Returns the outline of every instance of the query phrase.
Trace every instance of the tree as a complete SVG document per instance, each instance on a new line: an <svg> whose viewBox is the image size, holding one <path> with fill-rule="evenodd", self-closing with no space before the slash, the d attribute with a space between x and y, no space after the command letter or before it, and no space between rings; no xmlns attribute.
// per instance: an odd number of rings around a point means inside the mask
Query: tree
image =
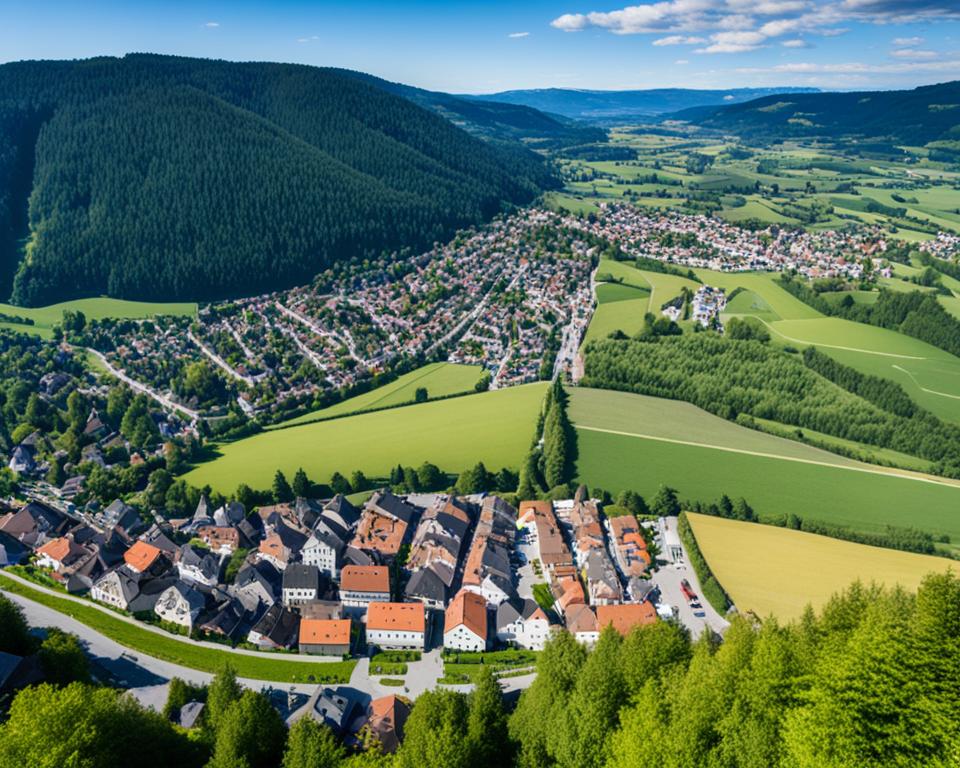
<svg viewBox="0 0 960 768"><path fill-rule="evenodd" d="M233 702L220 717L216 729L216 737L213 755L207 768L274 768L277 758L283 751L286 735L285 724L266 696L257 691L245 690L237 701Z"/></svg>
<svg viewBox="0 0 960 768"><path fill-rule="evenodd" d="M304 470L300 467L296 473L292 485L292 490L295 497L307 497L311 496L312 490L312 484Z"/></svg>
<svg viewBox="0 0 960 768"><path fill-rule="evenodd" d="M237 680L235 670L228 662L214 677L209 686L208 691L205 712L205 719L208 727L215 732L219 725L221 719L230 705L239 700L243 691Z"/></svg>
<svg viewBox="0 0 960 768"><path fill-rule="evenodd" d="M539 478L538 457L536 451L532 449L526 456L520 470L517 493L518 498L522 500L538 499L543 492L543 488Z"/></svg>
<svg viewBox="0 0 960 768"><path fill-rule="evenodd" d="M624 490L617 496L617 505L628 509L630 513L636 516L646 516L650 514L650 510L642 496L631 490Z"/></svg>
<svg viewBox="0 0 960 768"><path fill-rule="evenodd" d="M417 477L419 485L423 490L434 491L441 489L445 485L447 480L445 474L435 465L429 462L425 462L417 469Z"/></svg>
<svg viewBox="0 0 960 768"><path fill-rule="evenodd" d="M0 467L0 498L5 498L10 496L15 493L18 487L17 475L8 467Z"/></svg>
<svg viewBox="0 0 960 768"><path fill-rule="evenodd" d="M178 677L170 679L167 700L162 711L163 717L169 720L177 717L183 706L194 701L205 701L207 696L207 688L203 686L195 686Z"/></svg>
<svg viewBox="0 0 960 768"><path fill-rule="evenodd" d="M680 514L681 509L675 489L665 486L660 486L652 501L650 509L652 513L660 517L676 516Z"/></svg>
<svg viewBox="0 0 960 768"><path fill-rule="evenodd" d="M344 475L337 471L335 471L331 477L329 485L335 494L350 494L352 490L350 483Z"/></svg>
<svg viewBox="0 0 960 768"><path fill-rule="evenodd" d="M492 484L492 478L482 461L477 463L473 468L464 471L458 478L456 485L457 492L461 494L468 494L481 493L489 490Z"/></svg>
<svg viewBox="0 0 960 768"><path fill-rule="evenodd" d="M62 688L45 684L24 689L13 700L7 721L0 729L0 768L59 768L64 765L82 768L106 768L134 764L143 768L165 768L172 766L199 768L204 762L206 749L178 732L161 715L142 708L134 698L114 689L74 683Z"/></svg>
<svg viewBox="0 0 960 768"><path fill-rule="evenodd" d="M58 685L67 685L74 682L89 682L90 676L88 659L76 636L51 627L38 652L39 659L47 682Z"/></svg>
<svg viewBox="0 0 960 768"><path fill-rule="evenodd" d="M429 398L428 390L424 387L418 387L415 391L415 403L422 403L426 402Z"/></svg>
<svg viewBox="0 0 960 768"><path fill-rule="evenodd" d="M287 747L283 757L282 768L336 768L342 764L346 756L346 752L335 736L331 729L318 723L310 716L301 717L291 728L287 740Z"/></svg>
<svg viewBox="0 0 960 768"><path fill-rule="evenodd" d="M62 486L66 479L66 474L64 470L64 459L60 456L56 456L50 461L50 466L45 478L46 482L53 486L58 487Z"/></svg>
<svg viewBox="0 0 960 768"><path fill-rule="evenodd" d="M272 486L272 492L275 503L287 503L294 500L293 491L282 471L278 469L275 474Z"/></svg>
<svg viewBox="0 0 960 768"><path fill-rule="evenodd" d="M28 655L34 651L36 644L35 639L30 635L29 626L20 607L4 595L0 595L0 652L23 656Z"/></svg>
<svg viewBox="0 0 960 768"><path fill-rule="evenodd" d="M421 694L415 702L404 729L404 740L395 757L396 768L424 768L428 766L443 766L447 768L468 768L472 765L470 747L464 737L467 731L468 709L465 695L440 688Z"/></svg>
<svg viewBox="0 0 960 768"><path fill-rule="evenodd" d="M482 666L474 681L475 686L469 697L469 711L466 737L471 751L471 764L477 768L484 768L488 766L510 764L510 742L501 688L490 666Z"/></svg>
<svg viewBox="0 0 960 768"><path fill-rule="evenodd" d="M405 467L403 471L403 486L408 493L416 493L421 489L417 472L413 467Z"/></svg>
<svg viewBox="0 0 960 768"><path fill-rule="evenodd" d="M363 472L359 470L355 470L351 475L350 480L350 485L353 492L358 492L367 490L369 486L369 481Z"/></svg>

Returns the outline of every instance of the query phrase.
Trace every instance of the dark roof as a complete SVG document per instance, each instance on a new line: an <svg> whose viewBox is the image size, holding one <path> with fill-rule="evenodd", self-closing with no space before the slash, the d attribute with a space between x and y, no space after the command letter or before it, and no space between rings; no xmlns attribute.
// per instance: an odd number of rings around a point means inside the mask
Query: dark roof
<svg viewBox="0 0 960 768"><path fill-rule="evenodd" d="M128 505L120 499L116 499L102 512L100 518L105 528L121 527L128 531L136 530L144 525L136 509Z"/></svg>
<svg viewBox="0 0 960 768"><path fill-rule="evenodd" d="M365 552L352 546L348 546L344 552L343 559L345 565L372 565L376 564L373 558Z"/></svg>
<svg viewBox="0 0 960 768"><path fill-rule="evenodd" d="M417 512L417 509L400 498L388 490L382 490L375 493L368 502L368 506L374 507L375 509L405 523L409 524Z"/></svg>
<svg viewBox="0 0 960 768"><path fill-rule="evenodd" d="M140 592L130 602L127 610L131 613L136 613L146 611L153 611L157 601L162 593L177 581L176 577L170 576L166 577L141 580L139 584Z"/></svg>
<svg viewBox="0 0 960 768"><path fill-rule="evenodd" d="M187 543L180 548L180 558L179 562L184 565L198 568L206 579L215 579L219 577L220 565L220 559L204 550L200 550Z"/></svg>
<svg viewBox="0 0 960 768"><path fill-rule="evenodd" d="M297 614L287 609L280 603L274 603L252 629L276 645L286 647L291 646L298 638L300 618Z"/></svg>
<svg viewBox="0 0 960 768"><path fill-rule="evenodd" d="M431 568L424 568L414 573L409 580L404 591L406 597L411 598L426 599L445 602L446 598L446 585Z"/></svg>
<svg viewBox="0 0 960 768"><path fill-rule="evenodd" d="M339 554L346 546L344 539L339 536L321 521L313 534L316 539L330 547Z"/></svg>
<svg viewBox="0 0 960 768"><path fill-rule="evenodd" d="M323 506L323 511L328 514L321 516L339 518L348 528L352 528L356 526L360 517L360 510L341 494L337 494Z"/></svg>
<svg viewBox="0 0 960 768"><path fill-rule="evenodd" d="M196 725L198 720L204 709L205 705L203 702L196 701L192 701L182 706L178 714L178 721L180 726L187 729L191 729Z"/></svg>
<svg viewBox="0 0 960 768"><path fill-rule="evenodd" d="M230 637L236 632L240 625L244 611L239 608L233 601L227 601L217 607L211 616L200 624L202 630Z"/></svg>
<svg viewBox="0 0 960 768"><path fill-rule="evenodd" d="M66 515L51 507L41 502L31 501L21 510L30 516L40 530L58 532L67 525L69 521Z"/></svg>
<svg viewBox="0 0 960 768"><path fill-rule="evenodd" d="M323 507L317 501L299 496L294 503L294 511L301 525L308 529L313 527L321 515Z"/></svg>
<svg viewBox="0 0 960 768"><path fill-rule="evenodd" d="M312 565L297 564L287 565L287 567L283 572L283 589L313 589L318 591L320 587L320 574L318 568Z"/></svg>
<svg viewBox="0 0 960 768"><path fill-rule="evenodd" d="M352 713L355 707L354 702L349 698L330 688L324 688L319 690L311 709L313 715L337 732L342 732L348 724Z"/></svg>
<svg viewBox="0 0 960 768"><path fill-rule="evenodd" d="M158 525L155 524L140 537L141 540L156 547L170 556L174 556L179 546L171 540L162 530Z"/></svg>

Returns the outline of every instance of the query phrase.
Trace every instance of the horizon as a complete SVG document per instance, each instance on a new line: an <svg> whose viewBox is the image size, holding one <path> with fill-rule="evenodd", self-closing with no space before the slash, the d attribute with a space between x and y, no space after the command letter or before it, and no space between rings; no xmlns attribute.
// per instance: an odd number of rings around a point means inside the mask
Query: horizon
<svg viewBox="0 0 960 768"><path fill-rule="evenodd" d="M8 11L0 35L0 64L26 60L68 60L145 53L213 59L299 64L355 70L429 90L478 95L510 90L547 89L610 91L686 88L693 90L806 87L835 91L902 90L960 79L960 7L949 0L673 0L635 4L570 0L564 6L538 1L518 8L499 0L487 3L422 1L400 7L380 0L362 0L346 8L334 4L284 0L278 3L205 1L198 3L148 1L131 8L113 0L98 0L79 9L62 0L44 0L30 4L16 1Z"/></svg>

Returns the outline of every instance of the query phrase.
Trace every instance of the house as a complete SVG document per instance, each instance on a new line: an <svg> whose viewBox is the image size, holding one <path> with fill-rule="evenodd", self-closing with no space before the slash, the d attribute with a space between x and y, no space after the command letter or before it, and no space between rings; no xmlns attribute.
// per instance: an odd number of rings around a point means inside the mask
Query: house
<svg viewBox="0 0 960 768"><path fill-rule="evenodd" d="M0 531L0 567L4 567L8 565L20 564L30 553L29 548L7 533Z"/></svg>
<svg viewBox="0 0 960 768"><path fill-rule="evenodd" d="M239 570L233 584L228 588L228 592L240 602L246 611L256 616L276 602L281 593L281 574L269 561L259 561L254 563L247 563Z"/></svg>
<svg viewBox="0 0 960 768"><path fill-rule="evenodd" d="M214 553L224 555L230 555L240 547L240 532L235 526L205 525L197 528L197 535L210 549Z"/></svg>
<svg viewBox="0 0 960 768"><path fill-rule="evenodd" d="M48 542L36 550L37 557L36 564L41 567L51 569L58 573L65 571L82 559L89 557L90 553L87 549L78 544L70 536L62 536Z"/></svg>
<svg viewBox="0 0 960 768"><path fill-rule="evenodd" d="M296 613L286 608L278 601L270 607L248 633L247 640L263 649L291 648L296 642L298 637L300 618Z"/></svg>
<svg viewBox="0 0 960 768"><path fill-rule="evenodd" d="M301 551L301 558L303 563L315 566L332 579L338 579L338 569L342 554L346 547L345 541L325 523L321 521L307 540Z"/></svg>
<svg viewBox="0 0 960 768"><path fill-rule="evenodd" d="M527 501L520 504L521 519L528 515L531 519L540 561L545 571L552 576L558 567L574 565L571 553L564 540L559 523L553 509L552 504L548 501Z"/></svg>
<svg viewBox="0 0 960 768"><path fill-rule="evenodd" d="M183 728L188 730L197 726L205 707L205 703L198 701L192 701L183 705L177 714L176 719L177 723Z"/></svg>
<svg viewBox="0 0 960 768"><path fill-rule="evenodd" d="M404 589L404 598L408 601L420 601L427 609L442 610L447 604L447 590L453 576L454 571L446 568L443 569L444 576L440 576L439 569L436 565L413 572Z"/></svg>
<svg viewBox="0 0 960 768"><path fill-rule="evenodd" d="M137 510L120 499L116 499L105 509L99 514L95 516L95 522L104 529L120 528L130 534L135 534L138 530L142 530L144 525Z"/></svg>
<svg viewBox="0 0 960 768"><path fill-rule="evenodd" d="M623 515L608 519L614 546L614 551L619 568L629 582L634 577L638 578L643 577L652 563L652 559L647 549L646 543L641 533L639 523L633 515Z"/></svg>
<svg viewBox="0 0 960 768"><path fill-rule="evenodd" d="M302 716L307 715L330 728L339 735L346 731L351 721L356 706L353 700L334 689L323 687L318 687L304 708Z"/></svg>
<svg viewBox="0 0 960 768"><path fill-rule="evenodd" d="M604 549L594 549L586 556L586 575L589 597L591 605L610 605L621 602L623 595L619 577L613 563Z"/></svg>
<svg viewBox="0 0 960 768"><path fill-rule="evenodd" d="M343 494L338 494L322 506L321 519L329 525L336 526L346 533L352 532L356 528L360 518L360 512Z"/></svg>
<svg viewBox="0 0 960 768"><path fill-rule="evenodd" d="M210 587L214 586L219 582L220 568L220 558L206 551L185 543L178 552L177 569L180 578L187 582Z"/></svg>
<svg viewBox="0 0 960 768"><path fill-rule="evenodd" d="M301 619L299 631L299 649L302 654L332 655L341 656L348 655L350 651L351 633L351 619Z"/></svg>
<svg viewBox="0 0 960 768"><path fill-rule="evenodd" d="M107 428L101 419L96 409L92 409L85 424L83 432L84 437L92 438L96 441L107 434Z"/></svg>
<svg viewBox="0 0 960 768"><path fill-rule="evenodd" d="M170 562L176 559L179 546L170 539L159 525L153 524L145 533L140 536L140 540L157 548L167 557Z"/></svg>
<svg viewBox="0 0 960 768"><path fill-rule="evenodd" d="M107 604L122 610L128 610L131 603L137 596L140 591L137 577L122 567L107 572L94 582L90 595L93 600Z"/></svg>
<svg viewBox="0 0 960 768"><path fill-rule="evenodd" d="M25 657L0 651L0 698L6 699L15 692L28 686L43 682L44 675L39 656L35 654Z"/></svg>
<svg viewBox="0 0 960 768"><path fill-rule="evenodd" d="M68 478L63 484L59 490L59 494L60 498L66 501L71 501L83 491L86 479L86 475L80 474Z"/></svg>
<svg viewBox="0 0 960 768"><path fill-rule="evenodd" d="M385 754L392 754L398 749L403 738L403 730L411 708L407 702L395 695L389 695L372 700L369 704L367 710L367 718L362 728L379 742L381 751Z"/></svg>
<svg viewBox="0 0 960 768"><path fill-rule="evenodd" d="M462 590L452 599L445 613L443 644L445 648L467 651L484 651L487 647L487 603L483 597L474 592Z"/></svg>
<svg viewBox="0 0 960 768"><path fill-rule="evenodd" d="M32 474L36 469L35 452L34 447L21 444L14 449L8 464L9 469L19 475L27 475Z"/></svg>
<svg viewBox="0 0 960 768"><path fill-rule="evenodd" d="M401 547L407 540L411 525L417 513L417 509L388 491L379 491L372 496L365 506L357 526L351 546L366 552L372 557L383 563L389 563L396 557Z"/></svg>
<svg viewBox="0 0 960 768"><path fill-rule="evenodd" d="M212 613L202 620L199 627L203 632L229 638L233 638L241 626L244 611L243 606L229 599L224 601L214 609Z"/></svg>
<svg viewBox="0 0 960 768"><path fill-rule="evenodd" d="M233 501L222 506L213 512L213 517L214 525L221 527L231 527L236 525L246 518L245 506L239 502Z"/></svg>
<svg viewBox="0 0 960 768"><path fill-rule="evenodd" d="M390 583L389 568L385 566L361 566L349 565L342 569L340 579L340 597L346 614L356 616L362 616L371 602L387 602L390 598Z"/></svg>
<svg viewBox="0 0 960 768"><path fill-rule="evenodd" d="M518 646L530 650L541 651L550 635L550 623L546 614L534 600L514 598L498 605L496 617L496 632L498 640L505 644Z"/></svg>
<svg viewBox="0 0 960 768"><path fill-rule="evenodd" d="M612 605L602 605L597 607L597 622L600 630L611 624L621 635L626 636L633 627L656 623L657 615L655 607L649 602Z"/></svg>
<svg viewBox="0 0 960 768"><path fill-rule="evenodd" d="M296 607L308 601L317 599L320 591L320 573L316 566L300 564L291 564L283 571L282 582L282 600L284 605L288 607Z"/></svg>
<svg viewBox="0 0 960 768"><path fill-rule="evenodd" d="M572 606L565 615L566 628L578 642L588 646L593 646L599 638L599 629L596 615L590 606L581 603Z"/></svg>
<svg viewBox="0 0 960 768"><path fill-rule="evenodd" d="M307 536L279 520L273 526L272 533L261 541L258 548L259 558L267 560L280 570L284 570L299 554L307 540Z"/></svg>
<svg viewBox="0 0 960 768"><path fill-rule="evenodd" d="M18 510L6 513L0 517L0 531L6 533L25 545L34 547L60 535L68 528L69 520L63 513L43 503L32 501Z"/></svg>
<svg viewBox="0 0 960 768"><path fill-rule="evenodd" d="M148 574L156 576L166 570L167 563L165 557L159 548L138 539L124 554L123 559L125 564L134 574Z"/></svg>
<svg viewBox="0 0 960 768"><path fill-rule="evenodd" d="M133 614L145 612L153 612L159 599L166 590L179 580L172 574L158 578L153 578L145 580L141 579L138 584L139 592L129 603L127 610Z"/></svg>
<svg viewBox="0 0 960 768"><path fill-rule="evenodd" d="M154 608L155 614L163 621L172 623L192 631L205 603L203 596L192 587L184 582L177 581L165 590L159 597Z"/></svg>
<svg viewBox="0 0 960 768"><path fill-rule="evenodd" d="M367 644L384 648L423 650L425 645L426 620L424 606L419 603L405 603L371 602L367 608L366 635Z"/></svg>

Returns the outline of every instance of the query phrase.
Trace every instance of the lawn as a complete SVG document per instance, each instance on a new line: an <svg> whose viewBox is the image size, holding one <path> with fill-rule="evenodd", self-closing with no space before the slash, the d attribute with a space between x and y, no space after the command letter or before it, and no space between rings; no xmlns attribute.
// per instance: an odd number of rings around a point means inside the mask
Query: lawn
<svg viewBox="0 0 960 768"><path fill-rule="evenodd" d="M35 332L42 335L60 321L65 310L82 311L87 319L122 318L134 319L160 315L182 315L197 316L197 305L193 303L157 303L128 301L103 297L103 298L82 299L36 308L28 308L5 304L0 304L0 313L34 319L35 326L18 325L10 326L4 323L4 327L10 327L30 333Z"/></svg>
<svg viewBox="0 0 960 768"><path fill-rule="evenodd" d="M721 288L729 294L737 287L750 291L763 300L766 307L765 311L771 311L782 319L801 319L822 317L817 311L785 291L775 282L780 275L772 273L727 273L701 269L693 270L704 284Z"/></svg>
<svg viewBox="0 0 960 768"><path fill-rule="evenodd" d="M688 514L689 519L699 546L713 573L741 612L751 611L762 617L772 615L784 621L798 618L808 603L818 610L833 595L858 579L865 583L876 582L890 586L899 585L913 592L926 573L960 569L960 564L947 559L867 546L793 530L694 514Z"/></svg>
<svg viewBox="0 0 960 768"><path fill-rule="evenodd" d="M428 398L433 399L473 391L482 371L482 366L475 366L440 362L429 364L399 377L394 381L326 408L308 413L280 424L274 428L306 423L357 412L375 410L414 402L417 388L427 388Z"/></svg>
<svg viewBox="0 0 960 768"><path fill-rule="evenodd" d="M771 518L791 514L868 531L882 531L887 524L916 527L960 541L960 485L863 464L798 443L736 426L684 404L623 393L590 394L588 390L574 390L569 414L577 429L578 446L577 481L615 493L629 488L650 499L662 484L675 488L683 499L713 501L723 494L745 497L761 517Z"/></svg>
<svg viewBox="0 0 960 768"><path fill-rule="evenodd" d="M650 285L641 272L630 263L604 259L600 263L597 269L597 280L617 282L648 290L650 289Z"/></svg>
<svg viewBox="0 0 960 768"><path fill-rule="evenodd" d="M780 319L767 302L757 294L749 290L742 290L728 302L724 312L724 316L748 315L769 321L774 321Z"/></svg>
<svg viewBox="0 0 960 768"><path fill-rule="evenodd" d="M635 334L643 327L644 317L648 310L648 297L644 294L642 298L627 299L611 302L601 303L597 306L584 339L584 343L597 339L605 338L614 331L619 330L629 335Z"/></svg>
<svg viewBox="0 0 960 768"><path fill-rule="evenodd" d="M685 287L696 293L700 286L695 282L684 277L671 274L651 272L640 270L645 280L650 284L652 288L649 300L649 311L660 317L662 305L681 294Z"/></svg>
<svg viewBox="0 0 960 768"><path fill-rule="evenodd" d="M645 289L635 287L630 285L617 283L599 283L596 288L596 296L599 304L603 304L629 300L633 300L640 299L647 300L649 295L649 291Z"/></svg>
<svg viewBox="0 0 960 768"><path fill-rule="evenodd" d="M529 446L547 384L536 383L478 394L408 406L266 432L218 447L221 456L194 469L185 476L186 481L199 487L207 485L225 493L233 491L241 482L258 489L270 488L277 468L291 478L301 466L314 481L326 482L336 470L348 475L357 468L372 478L384 478L396 464L415 466L429 460L445 471L458 472L482 460L491 471L506 467L517 469Z"/></svg>
<svg viewBox="0 0 960 768"><path fill-rule="evenodd" d="M317 682L342 683L348 682L356 661L307 663L285 660L281 655L265 653L257 656L220 651L159 634L114 617L91 605L83 605L64 598L56 597L5 578L0 585L4 591L19 595L58 611L84 624L129 649L159 659L208 673L217 673L228 660L239 677L286 683L300 683Z"/></svg>
<svg viewBox="0 0 960 768"><path fill-rule="evenodd" d="M516 649L481 653L477 652L450 652L444 655L444 675L440 682L444 684L461 684L474 682L477 674L485 667L491 668L499 676L530 672L534 671L537 659L538 652Z"/></svg>

